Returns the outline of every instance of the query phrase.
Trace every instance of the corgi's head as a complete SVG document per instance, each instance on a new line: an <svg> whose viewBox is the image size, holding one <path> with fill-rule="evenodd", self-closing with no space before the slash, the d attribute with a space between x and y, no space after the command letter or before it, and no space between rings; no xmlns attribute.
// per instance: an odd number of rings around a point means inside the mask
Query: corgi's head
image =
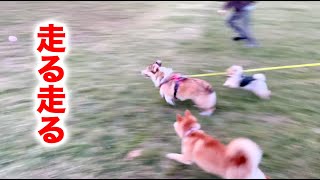
<svg viewBox="0 0 320 180"><path fill-rule="evenodd" d="M163 67L161 62L162 61L158 60L156 62L146 67L146 69L141 71L141 74L145 76L147 78L151 78L154 83L155 86L158 87L164 82L168 79L173 72L174 71L170 68Z"/></svg>
<svg viewBox="0 0 320 180"><path fill-rule="evenodd" d="M142 69L141 74L148 78L149 78L156 75L159 71L159 69L162 65L162 64L161 60L157 60L157 61L153 63L148 66L143 70Z"/></svg>
<svg viewBox="0 0 320 180"><path fill-rule="evenodd" d="M187 133L191 131L192 130L198 130L202 127L201 126L198 122L196 117L193 116L189 110L186 110L183 116L179 114L176 115L176 121L174 124L174 128L177 134L180 138L182 138L187 135Z"/></svg>
<svg viewBox="0 0 320 180"><path fill-rule="evenodd" d="M237 76L241 76L243 73L243 67L236 65L234 65L230 67L226 70L227 74L228 77Z"/></svg>

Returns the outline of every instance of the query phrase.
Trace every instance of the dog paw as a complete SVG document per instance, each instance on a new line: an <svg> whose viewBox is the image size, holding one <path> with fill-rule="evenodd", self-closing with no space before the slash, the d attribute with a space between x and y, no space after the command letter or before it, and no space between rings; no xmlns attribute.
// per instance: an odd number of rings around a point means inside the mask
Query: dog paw
<svg viewBox="0 0 320 180"><path fill-rule="evenodd" d="M207 116L208 117L212 115L212 113L206 112L202 112L198 114L202 116Z"/></svg>
<svg viewBox="0 0 320 180"><path fill-rule="evenodd" d="M166 102L171 105L174 106L176 105L174 101L170 100L167 100L166 98Z"/></svg>
<svg viewBox="0 0 320 180"><path fill-rule="evenodd" d="M270 100L271 98L271 92L266 93L261 95L259 95L260 99L265 100Z"/></svg>
<svg viewBox="0 0 320 180"><path fill-rule="evenodd" d="M215 112L212 110L206 110L208 111L203 111L199 113L199 115L204 116L210 116Z"/></svg>
<svg viewBox="0 0 320 180"><path fill-rule="evenodd" d="M170 159L174 159L174 158L176 154L174 153L168 153L167 155L166 153L166 158Z"/></svg>

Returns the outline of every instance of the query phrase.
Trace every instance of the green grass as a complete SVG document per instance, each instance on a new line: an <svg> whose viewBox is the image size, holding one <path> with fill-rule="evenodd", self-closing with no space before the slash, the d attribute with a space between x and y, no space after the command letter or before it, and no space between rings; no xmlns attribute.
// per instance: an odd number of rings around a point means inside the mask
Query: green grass
<svg viewBox="0 0 320 180"><path fill-rule="evenodd" d="M216 11L222 2L37 2L1 2L0 11L1 16L0 25L0 118L0 178L185 178L219 178L206 173L196 166L184 166L165 158L165 154L171 152L180 152L180 142L172 126L177 112L182 112L188 108L199 118L204 130L226 143L239 136L251 138L261 146L264 152L261 168L271 178L318 178L320 174L320 114L320 95L319 67L269 71L265 72L274 97L269 101L261 101L250 93L242 91L226 89L222 85L225 79L221 76L203 78L213 85L218 95L217 113L211 117L201 117L197 115L198 111L190 102L179 102L177 107L171 107L161 98L151 82L140 75L140 71L157 58L161 58L164 65L184 74L192 74L223 71L232 64L242 65L246 68L255 68L319 62L320 12L320 4L316 2L259 2L253 16L254 33L262 47L257 49L246 49L239 43L231 42L233 32L225 26L224 17L218 16ZM35 74L36 57L33 53L33 32L36 24L50 18L67 23L71 34L71 50L65 62L68 69L67 83L70 96L70 112L65 122L71 136L64 146L54 149L47 149L39 145L33 134L36 124L33 108L33 95L37 81ZM146 150L142 156L132 161L124 161L126 153L137 148L142 148ZM11 43L6 40L9 35L18 36L18 42Z"/></svg>

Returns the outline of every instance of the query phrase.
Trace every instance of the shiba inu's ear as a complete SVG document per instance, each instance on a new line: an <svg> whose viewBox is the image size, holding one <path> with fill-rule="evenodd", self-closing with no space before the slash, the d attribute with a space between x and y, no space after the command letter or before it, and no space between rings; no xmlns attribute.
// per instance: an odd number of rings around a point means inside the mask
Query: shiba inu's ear
<svg viewBox="0 0 320 180"><path fill-rule="evenodd" d="M157 60L155 63L161 67L162 65L162 64L161 60Z"/></svg>
<svg viewBox="0 0 320 180"><path fill-rule="evenodd" d="M190 111L187 109L185 112L185 116L189 116L192 115Z"/></svg>
<svg viewBox="0 0 320 180"><path fill-rule="evenodd" d="M176 116L176 120L179 122L181 122L183 118L180 114L177 114Z"/></svg>

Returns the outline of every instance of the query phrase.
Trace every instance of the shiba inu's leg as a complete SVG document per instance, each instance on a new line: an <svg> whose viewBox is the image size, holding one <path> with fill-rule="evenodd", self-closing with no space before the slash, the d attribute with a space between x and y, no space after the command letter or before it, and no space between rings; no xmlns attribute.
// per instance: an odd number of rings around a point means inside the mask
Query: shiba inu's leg
<svg viewBox="0 0 320 180"><path fill-rule="evenodd" d="M191 158L185 155L181 154L174 153L170 153L166 155L166 157L172 160L174 160L181 163L188 165L190 165L194 162L191 161Z"/></svg>
<svg viewBox="0 0 320 180"><path fill-rule="evenodd" d="M172 97L171 97L164 95L165 99L167 103L173 105L174 107L175 104Z"/></svg>

